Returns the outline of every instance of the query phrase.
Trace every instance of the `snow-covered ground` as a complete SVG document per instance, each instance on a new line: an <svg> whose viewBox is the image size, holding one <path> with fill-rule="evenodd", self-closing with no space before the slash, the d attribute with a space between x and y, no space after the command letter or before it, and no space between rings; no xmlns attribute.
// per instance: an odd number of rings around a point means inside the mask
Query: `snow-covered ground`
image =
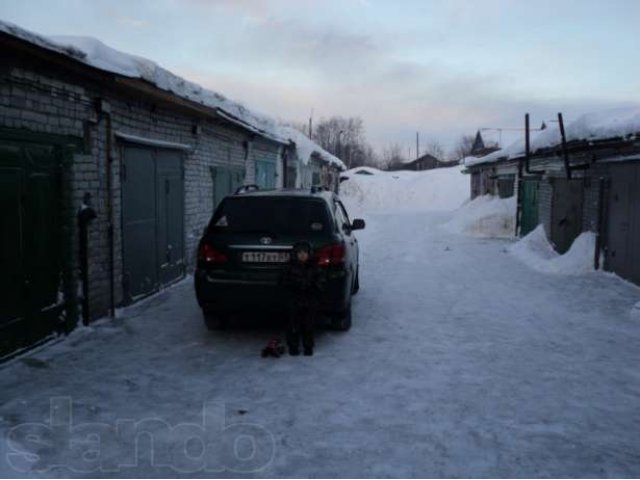
<svg viewBox="0 0 640 480"><path fill-rule="evenodd" d="M69 339L26 356L0 369L0 430L11 435L0 460L2 476L115 476L418 477L640 477L640 321L629 314L640 299L640 289L609 275L594 272L568 277L535 271L507 251L514 241L467 237L440 228L453 217L451 213L402 209L392 201L388 212L375 199L373 211L362 210L368 229L358 232L361 246L361 291L354 299L354 326L349 333L319 331L316 356L260 359L259 351L279 328L260 325L260 318L227 332L208 333L201 322L190 279L140 304L121 311L121 317L74 333ZM367 203L351 197L347 203L367 207Z"/></svg>

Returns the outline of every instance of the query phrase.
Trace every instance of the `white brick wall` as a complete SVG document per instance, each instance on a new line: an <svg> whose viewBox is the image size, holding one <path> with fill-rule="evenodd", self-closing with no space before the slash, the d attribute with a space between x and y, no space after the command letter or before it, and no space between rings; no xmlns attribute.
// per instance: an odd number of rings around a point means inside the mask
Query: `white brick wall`
<svg viewBox="0 0 640 480"><path fill-rule="evenodd" d="M193 148L184 156L185 185L185 257L189 268L193 267L197 242L212 213L213 187L209 167L216 165L234 165L246 167L246 183L254 183L255 169L252 155L247 155L244 142L251 140L249 133L239 128L200 118L178 110L173 106L156 104L137 95L126 96L103 91L97 86L68 77L63 73L36 73L35 69L14 67L4 69L0 75L0 127L76 137L84 140L85 152L75 156L71 179L74 210L79 207L86 192L91 194L98 217L90 226L90 293L92 317L102 316L107 312L109 301L109 258L106 179L106 120L97 116L93 104L95 98L104 98L111 107L112 130L142 137L188 145ZM115 294L117 303L122 301L122 250L120 173L122 145L112 137L112 187L115 257ZM253 140L250 151L255 148L263 155L273 156L279 163L278 144L258 138ZM193 125L201 125L200 135L193 134ZM77 231L73 241L77 253Z"/></svg>

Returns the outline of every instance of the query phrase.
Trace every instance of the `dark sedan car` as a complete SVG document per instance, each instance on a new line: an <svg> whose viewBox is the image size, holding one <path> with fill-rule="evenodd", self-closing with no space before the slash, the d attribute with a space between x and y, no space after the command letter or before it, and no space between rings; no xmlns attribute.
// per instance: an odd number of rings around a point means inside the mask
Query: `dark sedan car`
<svg viewBox="0 0 640 480"><path fill-rule="evenodd" d="M278 312L286 309L288 292L280 285L281 274L290 257L292 246L301 240L310 243L315 253L313 259L324 272L326 280L320 299L321 311L330 317L333 329L348 330L351 325L351 297L359 290L359 254L358 243L353 231L364 228L365 224L360 218L350 221L344 206L335 193L319 189L305 190L254 190L226 197L217 208L199 244L195 282L196 296L204 315L206 325L211 329L221 328L226 324L230 313L251 310Z"/></svg>

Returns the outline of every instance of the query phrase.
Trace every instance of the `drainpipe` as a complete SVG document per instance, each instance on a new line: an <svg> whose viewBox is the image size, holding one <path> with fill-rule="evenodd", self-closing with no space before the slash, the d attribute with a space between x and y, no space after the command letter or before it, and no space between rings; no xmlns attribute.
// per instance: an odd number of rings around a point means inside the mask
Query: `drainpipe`
<svg viewBox="0 0 640 480"><path fill-rule="evenodd" d="M98 99L98 108L101 115L105 120L105 146L105 166L107 198L106 212L108 225L107 230L107 237L109 252L109 311L111 318L115 318L115 292L114 277L115 273L114 248L114 232L113 209L112 176L112 164L113 160L112 153L112 120L110 112L110 105L103 99Z"/></svg>
<svg viewBox="0 0 640 480"><path fill-rule="evenodd" d="M544 170L532 170L530 166L530 120L529 113L525 113L525 149L524 168L524 172L529 175L541 175L547 172ZM519 234L521 220L522 202L522 198L521 193L523 185L523 165L521 160L518 164L518 184L517 205L516 218L515 235L518 236Z"/></svg>
<svg viewBox="0 0 640 480"><path fill-rule="evenodd" d="M522 198L521 193L523 181L522 182L523 172L523 164L522 160L519 160L517 168L517 179L516 183L517 187L516 200L516 209L515 228L514 235L518 238L520 229L522 205L521 206ZM525 117L525 124L529 123L528 122L528 117Z"/></svg>
<svg viewBox="0 0 640 480"><path fill-rule="evenodd" d="M570 163L567 146L566 145L566 139L563 118L561 113L558 113L558 122L560 130L561 136L561 143L562 151L566 173L566 179L572 179L572 172L576 170L585 170L590 168L592 166L588 163L585 163L577 165L571 165Z"/></svg>
<svg viewBox="0 0 640 480"><path fill-rule="evenodd" d="M561 137L561 142L562 152L566 174L566 179L571 180L572 178L572 170L570 165L569 158L566 146L566 139L564 125L563 121L563 117L561 113L557 114L558 121Z"/></svg>
<svg viewBox="0 0 640 480"><path fill-rule="evenodd" d="M599 180L598 205L598 211L596 237L594 256L594 266L595 270L600 270L600 253L603 248L603 231L605 223L604 213L605 209L604 201L605 179L601 177Z"/></svg>
<svg viewBox="0 0 640 480"><path fill-rule="evenodd" d="M527 112L525 115L525 173L533 175L541 175L547 172L544 170L532 170L530 167L530 128L529 115Z"/></svg>
<svg viewBox="0 0 640 480"><path fill-rule="evenodd" d="M89 280L88 267L89 248L88 247L88 227L90 222L96 218L96 212L91 206L91 194L87 192L84 194L82 206L78 212L77 217L79 232L79 249L82 289L82 321L85 326L89 325L90 319Z"/></svg>
<svg viewBox="0 0 640 480"><path fill-rule="evenodd" d="M113 160L112 153L112 121L111 116L109 113L106 118L106 148L107 152L106 157L107 183L107 201L108 223L109 260L110 314L111 318L115 318L115 294L114 277L115 273L114 262L114 232L113 209L112 174L112 164Z"/></svg>

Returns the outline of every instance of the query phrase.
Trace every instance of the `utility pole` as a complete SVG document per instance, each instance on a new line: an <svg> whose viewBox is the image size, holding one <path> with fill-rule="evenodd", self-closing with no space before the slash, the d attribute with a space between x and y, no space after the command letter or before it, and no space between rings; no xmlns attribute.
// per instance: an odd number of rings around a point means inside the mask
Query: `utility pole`
<svg viewBox="0 0 640 480"><path fill-rule="evenodd" d="M312 107L309 119L309 138L312 139L312 121L313 113L313 109Z"/></svg>
<svg viewBox="0 0 640 480"><path fill-rule="evenodd" d="M420 154L419 143L419 132L416 132L416 159L419 158Z"/></svg>

